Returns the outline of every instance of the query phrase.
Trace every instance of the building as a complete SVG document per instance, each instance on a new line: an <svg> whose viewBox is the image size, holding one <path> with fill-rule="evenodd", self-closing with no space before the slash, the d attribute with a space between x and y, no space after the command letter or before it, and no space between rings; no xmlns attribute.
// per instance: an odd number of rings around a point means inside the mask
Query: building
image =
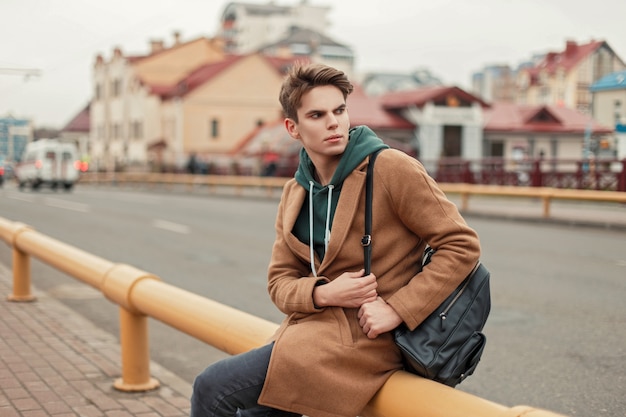
<svg viewBox="0 0 626 417"><path fill-rule="evenodd" d="M361 86L366 94L372 96L378 96L385 93L392 92L410 90L422 87L431 86L439 86L443 85L440 79L433 74L426 68L422 68L413 71L404 73L374 72L370 72L363 75L360 82Z"/></svg>
<svg viewBox="0 0 626 417"><path fill-rule="evenodd" d="M534 65L520 69L517 74L516 87L517 92L516 103L527 105L543 105L552 104L572 108L587 114L591 114L591 93L589 89L592 84L610 73L626 69L626 64L611 48L606 41L591 41L585 44L580 44L567 40L565 49L559 52L549 52Z"/></svg>
<svg viewBox="0 0 626 417"><path fill-rule="evenodd" d="M410 90L388 93L380 96L380 104L385 111L399 116L412 123L415 127L414 135L420 158L425 161L435 161L444 157L454 157L468 159L482 158L483 154L482 130L483 126L483 109L489 106L485 101L457 87L441 86L432 86Z"/></svg>
<svg viewBox="0 0 626 417"><path fill-rule="evenodd" d="M477 95L487 102L505 101L506 102L514 102L516 97L516 77L517 71L512 69L510 66L504 64L500 65L493 65L485 67L481 72L475 72L472 76L472 87L471 92Z"/></svg>
<svg viewBox="0 0 626 417"><path fill-rule="evenodd" d="M593 117L601 123L608 126L614 126L615 132L613 139L599 144L599 151L612 151L617 158L622 159L626 158L626 70L612 73L602 78L593 84L590 89L593 96L593 105L592 109Z"/></svg>
<svg viewBox="0 0 626 417"><path fill-rule="evenodd" d="M167 88L159 90L156 98L161 102L163 128L158 150L151 150L151 160L165 166L181 166L180 155L184 156L185 160L192 154L201 160L214 166L222 166L232 161L233 150L238 148L242 140L252 131L258 127L279 119L282 113L277 95L284 76L284 71L291 65L292 61L269 57L257 53L245 55L232 55L222 61L200 67L178 83Z"/></svg>
<svg viewBox="0 0 626 417"><path fill-rule="evenodd" d="M285 36L293 26L311 30L318 33L325 33L329 25L328 13L331 7L310 5L307 0L301 0L295 6L284 6L278 5L271 1L266 4L257 4L241 2L231 2L225 6L220 19L220 26L217 36L221 38L224 42L226 52L240 54L255 52L261 47L275 43Z"/></svg>
<svg viewBox="0 0 626 417"><path fill-rule="evenodd" d="M219 40L201 37L187 42L182 42L179 33L174 33L173 45L168 46L161 40L152 40L150 44L151 48L147 55L135 56L125 56L120 48L114 48L112 56L108 61L100 54L96 56L93 68L93 95L90 107L90 136L88 148L91 156L92 169L101 170L129 169L145 166L148 156L148 148L157 146L162 141L164 126L162 122L160 91L168 91L197 68L224 60L223 46ZM176 163L182 163L186 155L180 154Z"/></svg>
<svg viewBox="0 0 626 417"><path fill-rule="evenodd" d="M522 105L499 102L484 110L484 156L497 157L522 161L531 159L562 159L579 160L584 157L585 141L588 136L601 140L612 134L613 129L594 120L589 116L574 109L555 105Z"/></svg>
<svg viewBox="0 0 626 417"><path fill-rule="evenodd" d="M5 161L10 163L19 162L27 144L33 140L33 134L34 128L31 120L18 118L11 115L0 117L0 162Z"/></svg>
<svg viewBox="0 0 626 417"><path fill-rule="evenodd" d="M313 29L292 26L281 36L252 53L226 53L224 39L199 38L183 43L175 32L173 44L167 47L163 41L152 40L150 53L142 56L126 56L116 47L110 60L97 55L94 67L94 96L89 109L90 136L87 148L91 158L91 169L104 170L128 169L182 171L192 159L221 172L236 173L262 172L254 162L260 154L277 153L273 146L291 152L296 148L285 135L276 138L281 111L277 96L285 71L296 61L322 62L342 68L353 63L353 51ZM352 125L367 124L392 146L434 164L441 158L459 158L473 160L491 156L504 158L545 156L550 158L581 157L580 149L588 133L594 140L606 134L605 128L573 109L569 112L561 111L563 104L524 104L507 106L498 99L491 102L457 87L444 86L429 72L418 71L408 74L373 74L363 79L374 94L368 93L361 83L355 83L355 92L347 99ZM604 42L585 47L569 44L567 59L553 59L572 69L567 80L594 62L591 57L597 52L598 69L615 62ZM517 71L532 75L537 67L549 80L552 67L540 64L548 58L541 58ZM493 97L504 97L502 83L494 83ZM286 9L270 4L267 9L241 9L273 11ZM510 77L511 73L502 70L492 72ZM593 129L582 128L591 124Z"/></svg>
<svg viewBox="0 0 626 417"><path fill-rule="evenodd" d="M112 58L107 62L98 55L94 68L94 97L90 106L90 131L89 150L92 170L140 170L179 171L184 170L191 155L203 162L219 165L254 127L280 118L280 108L277 96L284 72L294 60L267 56L258 53L241 55L225 54L219 40L202 38L183 43L178 38L170 48L153 41L150 55L125 57L119 48L115 49Z"/></svg>
<svg viewBox="0 0 626 417"><path fill-rule="evenodd" d="M285 35L275 42L260 47L257 51L265 55L283 58L305 58L313 62L322 63L344 71L351 79L354 72L354 54L351 48L332 39L324 34L311 29L292 26L287 31Z"/></svg>
<svg viewBox="0 0 626 417"><path fill-rule="evenodd" d="M84 108L71 119L59 132L59 138L64 141L72 142L76 144L81 159L89 163L90 147L89 137L90 133L90 104L87 104Z"/></svg>

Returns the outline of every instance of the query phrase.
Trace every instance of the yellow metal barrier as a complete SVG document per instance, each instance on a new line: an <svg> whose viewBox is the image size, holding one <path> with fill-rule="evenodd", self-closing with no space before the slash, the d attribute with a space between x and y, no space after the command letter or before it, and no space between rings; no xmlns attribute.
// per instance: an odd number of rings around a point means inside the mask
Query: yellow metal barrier
<svg viewBox="0 0 626 417"><path fill-rule="evenodd" d="M278 329L276 324L162 282L157 276L124 264L115 264L39 233L26 225L0 218L0 238L13 248L13 293L7 297L12 301L33 301L30 286L30 256L34 256L49 265L99 290L110 300L120 306L120 328L122 377L114 382L114 388L124 391L145 391L159 387L159 382L150 377L147 317L154 318L230 354L237 354L262 345ZM364 410L363 417L555 417L560 416L550 411L524 406L510 408L405 372L397 372L389 379Z"/></svg>
<svg viewBox="0 0 626 417"><path fill-rule="evenodd" d="M203 185L208 187L211 193L215 193L218 186L231 187L237 195L242 195L245 188L259 188L266 189L268 196L272 196L274 191L280 191L289 178L275 177L239 176L139 173L88 173L81 176L81 182L96 184L114 184L118 185L131 184L163 185L170 186L174 184L186 185L188 189ZM440 183L439 185L446 194L459 194L461 198L461 211L468 210L470 196L475 195L527 198L537 198L542 200L543 218L550 218L550 205L553 200L571 200L601 202L626 203L626 192L587 190L561 189L546 187L530 187L482 185L459 183Z"/></svg>
<svg viewBox="0 0 626 417"><path fill-rule="evenodd" d="M188 189L192 189L197 186L207 186L210 193L215 193L218 186L227 187L231 187L237 195L241 195L246 188L258 188L265 189L268 197L273 195L276 192L280 193L288 178L274 177L245 176L223 175L201 175L161 173L122 172L118 173L114 172L112 173L86 173L81 175L80 182L82 183L123 185L140 184L153 186L158 185L172 186L176 184L181 185L185 185Z"/></svg>
<svg viewBox="0 0 626 417"><path fill-rule="evenodd" d="M469 196L474 195L531 198L541 198L543 205L543 218L550 218L550 203L554 200L571 200L599 202L626 203L626 192L611 191L561 189L545 187L490 186L491 185L479 185L458 183L458 184L443 183L439 184L442 190L448 194L460 194L461 198L461 205L460 209L463 211L469 209Z"/></svg>

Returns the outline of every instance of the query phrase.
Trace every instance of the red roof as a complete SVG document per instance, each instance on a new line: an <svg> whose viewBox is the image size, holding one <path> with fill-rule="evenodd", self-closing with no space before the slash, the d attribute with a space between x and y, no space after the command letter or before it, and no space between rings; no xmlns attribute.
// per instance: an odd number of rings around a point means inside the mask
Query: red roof
<svg viewBox="0 0 626 417"><path fill-rule="evenodd" d="M537 76L540 72L544 71L550 74L554 74L558 69L562 69L567 73L596 50L606 43L603 41L592 41L586 44L578 44L572 41L567 41L565 50L561 52L548 52L540 62L536 66L524 69L526 71L530 73L533 81L537 80Z"/></svg>
<svg viewBox="0 0 626 417"><path fill-rule="evenodd" d="M146 54L142 55L131 55L124 57L131 63L136 63L148 58L151 58L157 55L172 51L173 50L190 44L195 42L202 41L210 41L211 39L202 36L185 42L181 42L170 47L164 47L156 51L151 51Z"/></svg>
<svg viewBox="0 0 626 417"><path fill-rule="evenodd" d="M164 98L168 98L185 95L202 85L215 76L239 60L244 56L238 55L230 55L221 61L204 65L191 72L188 76L176 84L168 86L158 85L151 85L151 93L159 95Z"/></svg>
<svg viewBox="0 0 626 417"><path fill-rule="evenodd" d="M399 129L414 129L415 125L395 114L389 111L385 111L382 106L378 97L371 97L366 95L362 88L358 85L354 84L354 90L347 98L348 113L350 117L351 125L355 126L362 125L366 125L374 129L378 128Z"/></svg>
<svg viewBox="0 0 626 417"><path fill-rule="evenodd" d="M428 86L409 90L392 92L384 94L380 97L382 107L386 109L397 109L415 106L419 108L423 107L427 102L444 103L451 99L456 99L461 103L470 104L475 102L486 108L488 104L479 98L455 86Z"/></svg>
<svg viewBox="0 0 626 417"><path fill-rule="evenodd" d="M613 129L599 124L588 116L570 108L553 105L543 105L527 106L504 102L497 102L484 111L484 131L488 133L501 132L524 133L532 132L555 133L569 133L584 134L587 128L591 125L592 132L604 134L611 133Z"/></svg>
<svg viewBox="0 0 626 417"><path fill-rule="evenodd" d="M90 132L90 104L87 104L86 107L81 110L61 131L68 132Z"/></svg>
<svg viewBox="0 0 626 417"><path fill-rule="evenodd" d="M186 77L175 85L151 85L150 90L152 94L160 95L161 97L166 99L172 97L185 95L207 82L235 63L246 57L251 55L227 55L224 60L204 65L194 70ZM297 60L301 61L301 58L295 59L294 58L288 59L267 56L261 55L278 73L285 74L288 68Z"/></svg>

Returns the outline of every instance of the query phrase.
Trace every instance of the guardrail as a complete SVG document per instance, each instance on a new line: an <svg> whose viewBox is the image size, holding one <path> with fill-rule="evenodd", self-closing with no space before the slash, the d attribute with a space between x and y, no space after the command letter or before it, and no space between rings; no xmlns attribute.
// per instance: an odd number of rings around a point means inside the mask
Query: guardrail
<svg viewBox="0 0 626 417"><path fill-rule="evenodd" d="M145 391L157 388L160 382L150 376L147 318L151 317L229 354L241 353L264 344L277 328L276 324L168 284L155 275L125 264L114 263L39 233L27 225L0 217L0 238L13 248L13 293L6 298L14 302L36 301L31 292L30 255L64 273L101 291L105 297L120 307L120 331L122 376L112 384L117 390L132 392ZM507 407L402 371L394 374L369 403L362 415L366 417L518 417L558 417L556 413L527 406Z"/></svg>
<svg viewBox="0 0 626 417"><path fill-rule="evenodd" d="M88 173L82 175L80 181L85 183L98 184L107 184L119 186L137 184L152 186L162 185L166 186L179 185L185 186L190 190L199 186L207 186L209 193L216 193L219 186L232 188L236 195L242 195L246 189L263 189L268 197L278 194L289 178L279 177L200 175L165 173ZM447 194L459 194L461 198L461 212L469 209L471 195L497 196L521 198L536 198L542 200L543 218L550 218L550 211L552 200L571 200L601 202L626 203L626 192L551 188L547 187L535 187L483 185L460 183L439 183L440 188Z"/></svg>
<svg viewBox="0 0 626 417"><path fill-rule="evenodd" d="M111 172L107 173L82 173L80 183L105 184L118 186L129 185L165 186L182 185L191 191L194 187L207 186L209 193L216 193L220 187L228 187L233 189L236 195L242 195L245 189L253 188L265 190L267 196L271 197L276 192L280 193L284 185L289 179L284 177L239 176L235 175L198 175L175 173L154 173L132 172Z"/></svg>
<svg viewBox="0 0 626 417"><path fill-rule="evenodd" d="M626 192L621 192L607 191L585 190L562 189L543 187L492 186L488 185L456 184L443 183L445 184L439 184L443 191L448 194L460 194L461 198L461 211L468 210L470 196L475 195L526 198L537 198L542 200L542 204L543 210L542 214L544 218L550 218L550 210L552 201L557 200L572 200L592 202L626 203Z"/></svg>

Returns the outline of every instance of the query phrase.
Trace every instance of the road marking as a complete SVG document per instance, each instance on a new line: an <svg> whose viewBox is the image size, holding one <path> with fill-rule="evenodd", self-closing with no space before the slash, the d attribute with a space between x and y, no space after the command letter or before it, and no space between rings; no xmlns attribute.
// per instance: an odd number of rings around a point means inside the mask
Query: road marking
<svg viewBox="0 0 626 417"><path fill-rule="evenodd" d="M107 195L107 198L125 202L134 202L148 204L158 204L162 201L161 197L141 194L126 194L119 192L109 192L109 195Z"/></svg>
<svg viewBox="0 0 626 417"><path fill-rule="evenodd" d="M15 194L9 194L7 193L8 198L21 201L29 202L31 203L35 201L34 197Z"/></svg>
<svg viewBox="0 0 626 417"><path fill-rule="evenodd" d="M155 219L152 225L157 228L183 234L189 234L190 230L188 226L182 224L171 222L165 220Z"/></svg>
<svg viewBox="0 0 626 417"><path fill-rule="evenodd" d="M89 205L85 204L67 201L59 199L51 198L44 198L44 204L48 206L53 207L76 211L81 212L89 212L90 210Z"/></svg>

